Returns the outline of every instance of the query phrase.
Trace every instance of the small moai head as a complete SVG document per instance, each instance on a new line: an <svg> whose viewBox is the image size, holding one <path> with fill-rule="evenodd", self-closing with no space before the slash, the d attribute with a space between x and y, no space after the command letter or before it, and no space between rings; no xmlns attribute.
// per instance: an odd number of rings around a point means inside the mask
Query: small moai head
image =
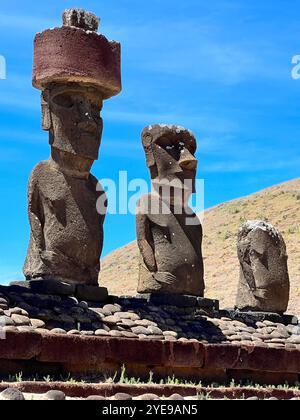
<svg viewBox="0 0 300 420"><path fill-rule="evenodd" d="M87 31L93 31L97 32L99 27L100 19L94 14L90 12L85 11L84 9L79 9L73 8L71 9L66 9L63 13L62 17L64 26L71 26L83 29Z"/></svg>
<svg viewBox="0 0 300 420"><path fill-rule="evenodd" d="M146 155L147 165L149 169L153 183L160 184L164 182L168 182L180 184L181 188L185 188L190 190L190 192L195 192L195 182L197 167L197 160L195 156L197 147L195 137L191 131L179 126L173 125L167 125L162 124L158 125L153 125L145 128L142 133L142 141Z"/></svg>
<svg viewBox="0 0 300 420"><path fill-rule="evenodd" d="M287 310L289 299L290 284L288 271L286 246L283 238L279 231L272 225L263 221L247 221L240 229L238 235L238 256L240 264L240 281L236 305L239 310L248 310L283 313Z"/></svg>

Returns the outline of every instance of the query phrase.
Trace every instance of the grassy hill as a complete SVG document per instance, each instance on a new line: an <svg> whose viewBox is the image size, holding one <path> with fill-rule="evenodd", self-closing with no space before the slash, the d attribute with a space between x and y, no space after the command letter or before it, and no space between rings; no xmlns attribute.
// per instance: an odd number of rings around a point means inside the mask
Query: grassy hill
<svg viewBox="0 0 300 420"><path fill-rule="evenodd" d="M234 306L239 274L239 266L236 251L237 232L242 223L247 220L262 219L274 224L282 233L286 241L289 258L289 268L291 283L291 297L289 311L300 315L300 178L267 189L252 195L217 206L206 211L203 224L204 232L203 252L205 268L206 296L219 299L222 307ZM138 250L135 242L113 252L103 260L101 276L101 285L106 286L112 294L127 294L131 295L136 293L138 273Z"/></svg>

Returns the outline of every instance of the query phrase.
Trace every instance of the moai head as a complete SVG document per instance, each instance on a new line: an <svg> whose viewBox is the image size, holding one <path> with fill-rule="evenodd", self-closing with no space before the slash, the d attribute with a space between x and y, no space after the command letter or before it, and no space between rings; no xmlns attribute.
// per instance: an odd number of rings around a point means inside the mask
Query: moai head
<svg viewBox="0 0 300 420"><path fill-rule="evenodd" d="M120 59L120 44L108 41L104 36L97 33L99 23L99 19L93 14L80 9L71 9L65 11L63 15L63 26L42 32L36 35L34 49L33 85L42 91L42 123L43 129L49 131L49 140L52 151L52 157L61 166L88 174L94 160L98 159L99 150L103 127L103 122L100 116L103 100L115 95L121 91Z"/></svg>
<svg viewBox="0 0 300 420"><path fill-rule="evenodd" d="M191 192L195 192L195 180L197 168L197 161L195 154L197 146L195 138L191 131L175 125L154 125L145 128L142 133L142 139L147 161L147 165L150 170L152 180L154 184L160 185L166 181L183 188L185 182L185 188Z"/></svg>
<svg viewBox="0 0 300 420"><path fill-rule="evenodd" d="M54 148L64 152L83 157L93 161L98 159L98 155L103 127L103 122L100 114L102 107L102 99L101 92L95 88L73 83L68 84L52 84L43 91L42 96L42 128L50 132L50 145Z"/></svg>
<svg viewBox="0 0 300 420"><path fill-rule="evenodd" d="M286 246L283 238L279 231L270 224L263 221L248 221L240 228L238 236L238 256L241 270L239 287L236 305L238 309L243 310L284 313L287 309L289 300L289 291L290 287L287 263L287 257Z"/></svg>

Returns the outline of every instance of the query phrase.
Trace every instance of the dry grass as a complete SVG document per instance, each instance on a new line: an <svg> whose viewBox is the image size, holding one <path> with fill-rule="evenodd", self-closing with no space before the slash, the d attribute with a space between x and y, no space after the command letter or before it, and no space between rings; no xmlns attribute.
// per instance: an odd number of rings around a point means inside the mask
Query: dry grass
<svg viewBox="0 0 300 420"><path fill-rule="evenodd" d="M262 219L275 225L282 233L286 241L289 258L289 269L291 281L291 297L289 311L300 315L300 178L262 191L247 197L222 204L206 211L204 222L204 238L203 251L205 267L206 291L206 297L219 299L222 307L230 307L234 306L238 279L239 266L236 254L236 238L238 229L245 220ZM135 243L131 243L123 248L117 250L112 253L104 260L101 275L101 284L109 288L110 293L118 295L135 294L136 290L138 274L138 251Z"/></svg>

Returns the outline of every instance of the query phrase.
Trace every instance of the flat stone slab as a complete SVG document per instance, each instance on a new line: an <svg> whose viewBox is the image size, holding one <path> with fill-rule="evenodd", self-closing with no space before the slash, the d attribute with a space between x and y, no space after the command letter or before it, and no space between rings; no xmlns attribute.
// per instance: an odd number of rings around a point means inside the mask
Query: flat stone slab
<svg viewBox="0 0 300 420"><path fill-rule="evenodd" d="M40 279L36 280L24 281L19 281L11 282L9 287L11 291L17 292L28 292L36 294L48 295L69 296L75 296L79 300L83 300L93 302L99 302L99 303L107 301L108 297L108 292L107 288L96 286L79 285L56 281L57 280L51 280Z"/></svg>
<svg viewBox="0 0 300 420"><path fill-rule="evenodd" d="M11 282L10 285L12 287L16 287L16 291L18 291L18 288L23 288L27 289L33 293L58 295L69 296L74 295L76 289L76 285L58 281L54 280L37 279L37 280Z"/></svg>
<svg viewBox="0 0 300 420"><path fill-rule="evenodd" d="M76 288L75 295L77 299L86 301L95 302L106 302L108 298L108 292L107 288L95 286L79 285L77 285Z"/></svg>
<svg viewBox="0 0 300 420"><path fill-rule="evenodd" d="M297 317L292 315L282 315L277 313L263 312L244 312L233 309L227 309L219 311L222 317L227 317L231 319L243 322L249 324L260 322L268 321L280 324L287 325L298 325L299 321Z"/></svg>

